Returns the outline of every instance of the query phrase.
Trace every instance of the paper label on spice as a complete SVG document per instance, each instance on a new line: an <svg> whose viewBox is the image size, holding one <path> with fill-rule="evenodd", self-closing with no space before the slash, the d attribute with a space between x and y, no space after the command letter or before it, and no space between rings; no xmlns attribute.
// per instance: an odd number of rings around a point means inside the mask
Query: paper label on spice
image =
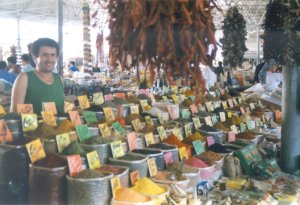
<svg viewBox="0 0 300 205"><path fill-rule="evenodd" d="M99 124L98 126L101 133L102 137L107 138L111 136L111 132L107 124L108 123L101 123L103 124Z"/></svg>
<svg viewBox="0 0 300 205"><path fill-rule="evenodd" d="M69 111L69 113L70 119L74 126L81 125L81 120L79 114L79 112L77 111Z"/></svg>
<svg viewBox="0 0 300 205"><path fill-rule="evenodd" d="M35 113L33 111L33 105L31 104L17 104L17 113L20 114L31 114Z"/></svg>
<svg viewBox="0 0 300 205"><path fill-rule="evenodd" d="M186 137L190 137L188 136L192 135L192 131L190 125L191 124L186 124L184 127L186 135Z"/></svg>
<svg viewBox="0 0 300 205"><path fill-rule="evenodd" d="M196 153L196 155L198 155L205 151L204 148L203 144L202 144L201 140L196 140L192 142Z"/></svg>
<svg viewBox="0 0 300 205"><path fill-rule="evenodd" d="M208 112L210 112L214 111L214 106L213 108L212 102L206 102L205 104Z"/></svg>
<svg viewBox="0 0 300 205"><path fill-rule="evenodd" d="M229 132L228 133L228 142L230 142L235 141L235 137L236 133L233 131Z"/></svg>
<svg viewBox="0 0 300 205"><path fill-rule="evenodd" d="M250 103L250 107L252 111L253 110L255 109L255 104L254 103Z"/></svg>
<svg viewBox="0 0 300 205"><path fill-rule="evenodd" d="M207 116L206 118L205 116L205 121L206 125L211 126L213 126L211 118L211 116Z"/></svg>
<svg viewBox="0 0 300 205"><path fill-rule="evenodd" d="M13 137L9 129L5 120L0 120L0 141L3 145L4 144L9 141L12 141L13 139Z"/></svg>
<svg viewBox="0 0 300 205"><path fill-rule="evenodd" d="M35 114L23 114L21 115L22 119L22 127L24 132L31 131L35 130L38 126L37 115Z"/></svg>
<svg viewBox="0 0 300 205"><path fill-rule="evenodd" d="M162 114L161 113L157 113L157 117L160 124L164 124L164 120Z"/></svg>
<svg viewBox="0 0 300 205"><path fill-rule="evenodd" d="M146 100L140 100L140 102L143 112L146 112L150 107L150 105L148 105L148 101Z"/></svg>
<svg viewBox="0 0 300 205"><path fill-rule="evenodd" d="M196 105L195 104L191 104L193 105L190 105L191 112L194 114L198 113L199 111Z"/></svg>
<svg viewBox="0 0 300 205"><path fill-rule="evenodd" d="M102 109L104 110L103 111L108 123L112 122L116 119L115 118L113 111L111 107L106 107Z"/></svg>
<svg viewBox="0 0 300 205"><path fill-rule="evenodd" d="M251 111L249 107L246 107L245 110L247 114L251 115Z"/></svg>
<svg viewBox="0 0 300 205"><path fill-rule="evenodd" d="M123 148L122 143L119 139L118 141L115 141L110 144L113 156L113 158L116 158L114 159L124 156L124 152Z"/></svg>
<svg viewBox="0 0 300 205"><path fill-rule="evenodd" d="M255 118L256 127L262 126L262 122L260 118Z"/></svg>
<svg viewBox="0 0 300 205"><path fill-rule="evenodd" d="M239 104L242 104L242 98L238 98L238 100Z"/></svg>
<svg viewBox="0 0 300 205"><path fill-rule="evenodd" d="M139 131L141 127L141 123L139 119L138 118L134 120L133 119L132 124L133 126L135 131L138 132Z"/></svg>
<svg viewBox="0 0 300 205"><path fill-rule="evenodd" d="M257 105L258 107L263 108L263 105L261 101L259 100L257 103Z"/></svg>
<svg viewBox="0 0 300 205"><path fill-rule="evenodd" d="M66 133L62 134L56 135L56 140L59 154L60 153L61 153L65 147L67 147L70 143L70 138L68 133Z"/></svg>
<svg viewBox="0 0 300 205"><path fill-rule="evenodd" d="M214 102L214 108L216 109L221 107L221 101L218 101Z"/></svg>
<svg viewBox="0 0 300 205"><path fill-rule="evenodd" d="M189 109L185 109L181 110L182 119L183 118L188 119L191 117L191 113L190 113Z"/></svg>
<svg viewBox="0 0 300 205"><path fill-rule="evenodd" d="M93 151L86 154L86 155L88 163L90 169L94 170L95 169L100 168L101 164L100 166L100 162L99 157L97 151Z"/></svg>
<svg viewBox="0 0 300 205"><path fill-rule="evenodd" d="M120 178L117 176L114 177L110 180L111 184L111 185L113 196L114 199L116 195L116 191L121 188Z"/></svg>
<svg viewBox="0 0 300 205"><path fill-rule="evenodd" d="M220 120L221 122L225 122L226 121L226 117L225 112L219 112Z"/></svg>
<svg viewBox="0 0 300 205"><path fill-rule="evenodd" d="M181 160L183 160L183 158L188 159L188 156L187 151L185 146L184 146L180 148L179 149L179 155Z"/></svg>
<svg viewBox="0 0 300 205"><path fill-rule="evenodd" d="M244 107L240 107L240 110L243 115L245 112Z"/></svg>
<svg viewBox="0 0 300 205"><path fill-rule="evenodd" d="M191 95L190 98L192 102L195 102L195 98L197 98L193 95Z"/></svg>
<svg viewBox="0 0 300 205"><path fill-rule="evenodd" d="M172 120L178 119L176 117L176 114L172 105L167 105L167 108Z"/></svg>
<svg viewBox="0 0 300 205"><path fill-rule="evenodd" d="M138 149L137 138L136 133L134 132L130 132L132 133L128 133L127 136L128 146L130 151L135 150L133 149Z"/></svg>
<svg viewBox="0 0 300 205"><path fill-rule="evenodd" d="M227 114L228 118L232 118L232 112L227 112Z"/></svg>
<svg viewBox="0 0 300 205"><path fill-rule="evenodd" d="M151 132L147 134L146 133L145 138L146 146L149 147L149 145L154 144L155 144L154 136L152 132Z"/></svg>
<svg viewBox="0 0 300 205"><path fill-rule="evenodd" d="M91 134L89 130L87 125L85 124L83 125L77 125L76 128L77 133L79 137L79 140L82 141L89 139L91 136Z"/></svg>
<svg viewBox="0 0 300 205"><path fill-rule="evenodd" d="M5 111L3 106L1 104L0 107L0 115L6 115L6 111Z"/></svg>
<svg viewBox="0 0 300 205"><path fill-rule="evenodd" d="M175 93L178 93L178 86L171 86L171 91Z"/></svg>
<svg viewBox="0 0 300 205"><path fill-rule="evenodd" d="M232 100L234 105L237 106L238 106L238 102L237 102L236 98L233 98Z"/></svg>
<svg viewBox="0 0 300 205"><path fill-rule="evenodd" d="M176 94L174 94L171 96L175 104L179 104L179 100Z"/></svg>
<svg viewBox="0 0 300 205"><path fill-rule="evenodd" d="M134 106L130 106L130 113L133 114L139 114L139 106L137 105L132 105Z"/></svg>
<svg viewBox="0 0 300 205"><path fill-rule="evenodd" d="M91 123L97 123L98 121L96 117L96 113L92 111L85 111L82 113L84 118L86 122L86 123L90 124Z"/></svg>
<svg viewBox="0 0 300 205"><path fill-rule="evenodd" d="M82 163L80 155L69 155L71 156L67 156L67 159L70 175L72 177L80 173L81 171L82 173Z"/></svg>
<svg viewBox="0 0 300 205"><path fill-rule="evenodd" d="M186 96L184 95L180 95L181 101L183 102L186 98Z"/></svg>
<svg viewBox="0 0 300 205"><path fill-rule="evenodd" d="M167 103L169 102L167 97L166 96L162 96L163 101Z"/></svg>
<svg viewBox="0 0 300 205"><path fill-rule="evenodd" d="M112 128L121 135L125 135L126 134L126 130L123 128L119 122L115 122L112 124Z"/></svg>
<svg viewBox="0 0 300 205"><path fill-rule="evenodd" d="M213 125L217 123L218 121L217 116L215 115L211 117L211 118Z"/></svg>
<svg viewBox="0 0 300 205"><path fill-rule="evenodd" d="M37 161L46 157L46 153L45 152L42 144L40 139L39 138L35 140L30 142L25 145L30 158L32 163L36 162Z"/></svg>
<svg viewBox="0 0 300 205"><path fill-rule="evenodd" d="M84 110L85 109L86 109L90 108L90 104L87 96L85 95L81 96L78 96L78 100L79 102L80 108Z"/></svg>
<svg viewBox="0 0 300 205"><path fill-rule="evenodd" d="M163 126L158 126L157 129L159 136L161 140L162 141L167 138L167 136L165 130Z"/></svg>
<svg viewBox="0 0 300 205"><path fill-rule="evenodd" d="M255 121L246 121L246 123L249 131L250 130L255 129Z"/></svg>
<svg viewBox="0 0 300 205"><path fill-rule="evenodd" d="M157 167L156 163L155 158L151 158L147 160L148 168L150 176L151 177L156 176L157 172Z"/></svg>
<svg viewBox="0 0 300 205"><path fill-rule="evenodd" d="M174 161L173 158L172 152L168 152L164 153L164 160L167 167L168 167L169 164L173 164Z"/></svg>
<svg viewBox="0 0 300 205"><path fill-rule="evenodd" d="M282 112L279 110L275 110L275 120L278 121L282 119Z"/></svg>
<svg viewBox="0 0 300 205"><path fill-rule="evenodd" d="M232 99L228 99L228 103L230 108L234 107L234 105Z"/></svg>
<svg viewBox="0 0 300 205"><path fill-rule="evenodd" d="M104 100L107 101L112 101L113 99L113 95L111 94L107 94L109 95L104 95Z"/></svg>
<svg viewBox="0 0 300 205"><path fill-rule="evenodd" d="M222 101L222 105L224 109L227 109L228 108L227 101Z"/></svg>
<svg viewBox="0 0 300 205"><path fill-rule="evenodd" d="M100 105L104 103L104 100L103 93L101 92L97 93L93 93L93 101L95 105Z"/></svg>
<svg viewBox="0 0 300 205"><path fill-rule="evenodd" d="M238 131L236 125L231 125L230 127L233 132L237 134L238 134Z"/></svg>
<svg viewBox="0 0 300 205"><path fill-rule="evenodd" d="M195 118L192 118L195 128L198 129L202 126L201 125L200 121L198 117L193 117Z"/></svg>
<svg viewBox="0 0 300 205"><path fill-rule="evenodd" d="M240 126L240 132L245 132L246 130L246 125L243 123L241 123Z"/></svg>
<svg viewBox="0 0 300 205"><path fill-rule="evenodd" d="M154 126L154 123L151 117L149 116L145 116L146 123L152 126Z"/></svg>
<svg viewBox="0 0 300 205"><path fill-rule="evenodd" d="M140 94L148 96L149 94L149 89L140 89L139 91L139 95Z"/></svg>
<svg viewBox="0 0 300 205"><path fill-rule="evenodd" d="M169 91L169 87L165 86L163 86L163 91L164 93L168 93Z"/></svg>
<svg viewBox="0 0 300 205"><path fill-rule="evenodd" d="M203 106L200 104L198 104L198 109L201 111L205 112L206 110L205 106Z"/></svg>
<svg viewBox="0 0 300 205"><path fill-rule="evenodd" d="M172 132L181 142L183 140L183 136L182 136L179 128L176 128L172 130Z"/></svg>
<svg viewBox="0 0 300 205"><path fill-rule="evenodd" d="M57 125L57 123L54 115L53 112L49 111L42 111L41 113L43 121L48 125L52 127L56 127Z"/></svg>
<svg viewBox="0 0 300 205"><path fill-rule="evenodd" d="M55 102L44 102L42 103L43 109L44 111L51 112L55 115L57 115L57 111Z"/></svg>
<svg viewBox="0 0 300 205"><path fill-rule="evenodd" d="M207 142L208 146L210 146L214 144L215 142L214 143L214 138L211 136L207 136Z"/></svg>
<svg viewBox="0 0 300 205"><path fill-rule="evenodd" d="M64 102L64 113L68 113L68 112L73 110L75 106L74 103L69 102L65 101Z"/></svg>
<svg viewBox="0 0 300 205"><path fill-rule="evenodd" d="M126 98L126 97L125 93L116 93L114 94L116 98L120 98L125 100Z"/></svg>
<svg viewBox="0 0 300 205"><path fill-rule="evenodd" d="M130 180L132 185L136 185L135 184L140 178L140 172L137 170L130 172Z"/></svg>

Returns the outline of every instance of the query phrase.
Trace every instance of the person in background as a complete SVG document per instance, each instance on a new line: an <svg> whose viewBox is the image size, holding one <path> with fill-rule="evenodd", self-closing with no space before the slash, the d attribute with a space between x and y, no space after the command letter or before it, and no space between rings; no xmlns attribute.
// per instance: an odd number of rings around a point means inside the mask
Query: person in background
<svg viewBox="0 0 300 205"><path fill-rule="evenodd" d="M8 72L8 70L7 63L4 61L0 61L0 80L2 80L11 85L13 85L17 76L15 74L11 73Z"/></svg>
<svg viewBox="0 0 300 205"><path fill-rule="evenodd" d="M23 54L21 57L22 63L22 67L21 65L22 71L23 72L28 72L34 70L34 69L30 63L30 56L27 54Z"/></svg>
<svg viewBox="0 0 300 205"><path fill-rule="evenodd" d="M282 74L277 72L278 70L278 66L277 62L273 59L269 59L265 64L259 74L259 79L261 84L265 85L265 87L268 91L272 91L274 90L281 84L282 80Z"/></svg>
<svg viewBox="0 0 300 205"><path fill-rule="evenodd" d="M261 70L266 62L264 61L262 62L256 66L255 71L254 77L254 81L257 83L259 83L259 74Z"/></svg>
<svg viewBox="0 0 300 205"><path fill-rule="evenodd" d="M47 38L41 38L32 43L32 53L34 60L36 64L36 69L32 71L21 73L17 78L14 84L12 92L11 108L10 109L11 112L17 112L17 104L32 104L35 113L39 115L42 110L42 102L54 102L58 113L64 113L64 91L62 78L57 73L53 73L58 58L59 52L59 47L57 42L51 39Z"/></svg>
<svg viewBox="0 0 300 205"><path fill-rule="evenodd" d="M16 57L12 56L11 56L7 58L8 68L10 73L12 73L18 75L21 71L20 67L16 64L17 60Z"/></svg>
<svg viewBox="0 0 300 205"><path fill-rule="evenodd" d="M215 68L214 71L216 74L219 82L220 78L220 74L224 74L224 69L221 61L218 62L218 67Z"/></svg>
<svg viewBox="0 0 300 205"><path fill-rule="evenodd" d="M74 72L79 71L79 69L75 66L75 62L74 61L70 61L70 64L69 71Z"/></svg>

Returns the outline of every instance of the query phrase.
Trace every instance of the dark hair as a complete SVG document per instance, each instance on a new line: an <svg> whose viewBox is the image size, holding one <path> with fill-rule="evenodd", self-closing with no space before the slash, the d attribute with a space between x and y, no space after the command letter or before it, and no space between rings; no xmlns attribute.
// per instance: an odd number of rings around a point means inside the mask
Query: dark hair
<svg viewBox="0 0 300 205"><path fill-rule="evenodd" d="M7 63L4 61L0 61L0 70L6 70L7 68Z"/></svg>
<svg viewBox="0 0 300 205"><path fill-rule="evenodd" d="M74 61L70 61L70 64L74 66L75 66L75 62Z"/></svg>
<svg viewBox="0 0 300 205"><path fill-rule="evenodd" d="M7 62L12 64L16 64L17 60L16 57L12 56L11 56L7 58Z"/></svg>
<svg viewBox="0 0 300 205"><path fill-rule="evenodd" d="M27 54L23 54L21 57L22 60L26 62L29 62L30 60L30 56Z"/></svg>
<svg viewBox="0 0 300 205"><path fill-rule="evenodd" d="M222 62L220 60L218 63L219 66L222 66Z"/></svg>
<svg viewBox="0 0 300 205"><path fill-rule="evenodd" d="M57 57L59 54L59 46L57 42L49 38L41 38L33 42L31 49L32 54L34 57L38 57L39 56L39 52L41 47L46 46L52 47L56 49Z"/></svg>

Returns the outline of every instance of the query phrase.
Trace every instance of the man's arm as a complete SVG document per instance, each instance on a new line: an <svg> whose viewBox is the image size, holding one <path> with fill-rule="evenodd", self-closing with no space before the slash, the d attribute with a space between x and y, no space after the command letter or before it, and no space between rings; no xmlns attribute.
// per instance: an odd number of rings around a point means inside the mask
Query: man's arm
<svg viewBox="0 0 300 205"><path fill-rule="evenodd" d="M10 112L17 112L17 104L24 104L26 94L27 90L28 80L27 73L20 73L17 78L15 82L14 83L12 91L11 103Z"/></svg>

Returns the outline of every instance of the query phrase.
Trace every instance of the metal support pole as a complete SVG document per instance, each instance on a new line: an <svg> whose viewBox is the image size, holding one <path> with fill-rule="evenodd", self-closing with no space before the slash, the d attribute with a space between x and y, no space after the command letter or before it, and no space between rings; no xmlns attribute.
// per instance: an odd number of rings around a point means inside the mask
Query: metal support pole
<svg viewBox="0 0 300 205"><path fill-rule="evenodd" d="M260 62L260 42L259 35L260 27L258 24L256 28L257 30L257 66Z"/></svg>
<svg viewBox="0 0 300 205"><path fill-rule="evenodd" d="M280 163L282 170L286 172L291 173L300 168L300 103L300 80L300 68L296 66L291 67L285 67L283 70L283 102L282 106L283 112L283 119L281 145L281 156Z"/></svg>
<svg viewBox="0 0 300 205"><path fill-rule="evenodd" d="M60 52L57 64L58 71L60 75L63 75L63 0L57 0L58 10L58 14L57 18L58 24L58 43L60 48Z"/></svg>

